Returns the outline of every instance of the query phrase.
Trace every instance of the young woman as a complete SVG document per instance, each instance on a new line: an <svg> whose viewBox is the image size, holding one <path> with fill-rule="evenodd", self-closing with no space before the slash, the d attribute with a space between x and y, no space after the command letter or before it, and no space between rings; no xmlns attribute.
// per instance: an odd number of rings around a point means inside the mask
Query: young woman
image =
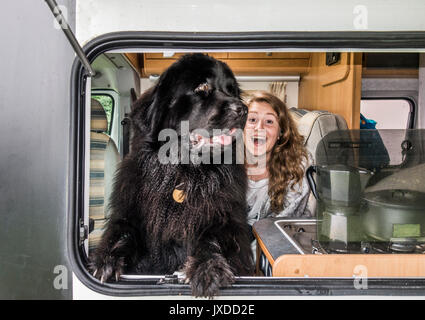
<svg viewBox="0 0 425 320"><path fill-rule="evenodd" d="M260 91L252 94L247 102L249 111L244 133L245 152L246 156L245 160L249 181L249 189L247 194L248 210L248 223L251 225L260 219L271 216L276 217L312 217L307 207L310 190L305 175L305 169L309 166L310 158L303 146L303 138L298 132L285 104L278 98L267 92Z"/></svg>

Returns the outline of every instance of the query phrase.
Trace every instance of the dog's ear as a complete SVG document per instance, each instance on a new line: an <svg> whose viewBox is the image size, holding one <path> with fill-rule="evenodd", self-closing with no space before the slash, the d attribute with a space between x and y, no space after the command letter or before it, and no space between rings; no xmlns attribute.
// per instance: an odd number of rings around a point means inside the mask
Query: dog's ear
<svg viewBox="0 0 425 320"><path fill-rule="evenodd" d="M162 127L166 112L166 108L164 105L164 97L160 96L157 84L144 92L138 100L132 104L132 111L130 116L134 130L133 141L141 142L150 149L154 149L158 143L158 135Z"/></svg>
<svg viewBox="0 0 425 320"><path fill-rule="evenodd" d="M134 126L139 128L141 140L142 140L149 145L152 150L159 146L158 137L161 130L168 127L170 123L166 123L170 113L170 108L178 98L178 92L185 91L181 89L182 84L181 77L182 72L186 71L181 65L181 63L176 62L161 74L155 85L143 93L141 97L133 104L133 108L131 116L132 122Z"/></svg>

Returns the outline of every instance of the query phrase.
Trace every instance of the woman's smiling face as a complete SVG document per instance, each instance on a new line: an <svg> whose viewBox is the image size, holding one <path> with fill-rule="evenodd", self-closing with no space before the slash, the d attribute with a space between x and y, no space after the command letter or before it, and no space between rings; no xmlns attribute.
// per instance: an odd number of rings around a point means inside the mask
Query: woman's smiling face
<svg viewBox="0 0 425 320"><path fill-rule="evenodd" d="M280 130L277 113L274 110L267 102L257 102L255 101L250 104L247 120L244 131L245 146L250 153L255 156L263 155L272 151L273 147L278 139Z"/></svg>

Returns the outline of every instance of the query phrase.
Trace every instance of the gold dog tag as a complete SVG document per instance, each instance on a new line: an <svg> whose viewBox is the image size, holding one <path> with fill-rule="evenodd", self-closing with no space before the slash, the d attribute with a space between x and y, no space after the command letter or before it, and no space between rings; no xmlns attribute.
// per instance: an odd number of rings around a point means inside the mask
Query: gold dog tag
<svg viewBox="0 0 425 320"><path fill-rule="evenodd" d="M175 201L179 203L182 203L184 201L185 197L184 191L183 190L175 189L174 190L172 195L174 200Z"/></svg>

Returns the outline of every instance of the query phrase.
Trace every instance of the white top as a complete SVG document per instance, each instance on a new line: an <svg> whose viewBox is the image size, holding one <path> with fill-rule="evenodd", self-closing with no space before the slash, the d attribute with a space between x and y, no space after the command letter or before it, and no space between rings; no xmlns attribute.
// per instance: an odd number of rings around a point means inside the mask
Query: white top
<svg viewBox="0 0 425 320"><path fill-rule="evenodd" d="M247 204L248 206L248 223L252 225L259 220L270 216L273 217L291 217L304 218L313 217L307 207L310 191L306 176L303 177L302 184L296 184L294 187L294 192L289 186L284 202L284 207L282 211L277 213L271 212L270 205L270 200L268 194L268 185L269 179L267 178L258 181L248 180Z"/></svg>

